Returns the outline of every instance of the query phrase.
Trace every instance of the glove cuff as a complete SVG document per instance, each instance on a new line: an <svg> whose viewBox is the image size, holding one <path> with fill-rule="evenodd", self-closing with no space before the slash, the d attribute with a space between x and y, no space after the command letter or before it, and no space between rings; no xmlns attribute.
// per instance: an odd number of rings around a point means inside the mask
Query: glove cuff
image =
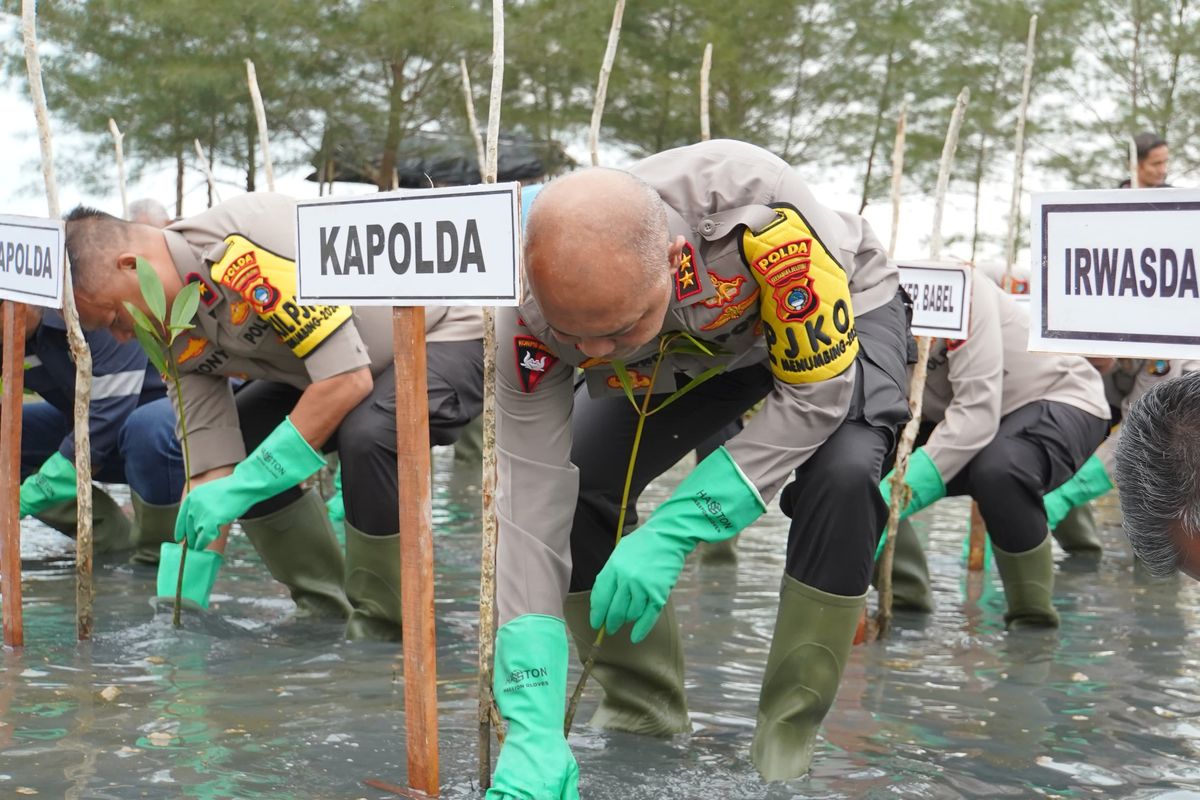
<svg viewBox="0 0 1200 800"><path fill-rule="evenodd" d="M252 482L272 491L268 496L298 484L318 471L326 463L322 455L312 448L291 422L289 418L285 418L234 471L252 470L258 474L258 479Z"/></svg>
<svg viewBox="0 0 1200 800"><path fill-rule="evenodd" d="M766 511L766 506L758 490L737 464L723 445L708 456L684 479L668 501L658 508L647 522L647 526L663 527L655 524L685 515L694 519L697 512L705 522L696 521L683 527L689 537L700 541L719 542L737 535Z"/></svg>
<svg viewBox="0 0 1200 800"><path fill-rule="evenodd" d="M946 486L939 470L924 448L918 448L911 454L904 480L912 488L912 496L901 517L906 518L945 497L946 493Z"/></svg>

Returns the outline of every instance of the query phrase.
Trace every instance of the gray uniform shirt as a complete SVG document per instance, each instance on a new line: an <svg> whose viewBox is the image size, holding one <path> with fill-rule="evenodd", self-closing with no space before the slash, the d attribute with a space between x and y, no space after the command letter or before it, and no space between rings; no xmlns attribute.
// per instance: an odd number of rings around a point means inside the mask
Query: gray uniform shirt
<svg viewBox="0 0 1200 800"><path fill-rule="evenodd" d="M892 300L899 285L897 269L887 261L881 245L862 217L835 212L819 204L800 177L785 162L759 148L739 142L713 141L652 155L629 170L658 190L666 205L671 235L687 239L681 265L671 278L673 295L661 332L685 331L712 348L714 355L679 354L665 358L654 392L674 391L676 372L695 376L709 367L736 368L765 363L776 376L774 389L743 432L726 444L735 461L767 502L844 420L853 394L855 331L843 305L860 315ZM535 302L528 294L520 309L500 311L497 322L498 566L498 613L501 624L521 614L538 613L560 617L571 569L569 540L578 489L578 472L570 460L574 370L581 368L593 396L623 394L610 363L587 357L553 338ZM649 387L658 340L626 360L638 395ZM621 286L596 286L621 303Z"/></svg>
<svg viewBox="0 0 1200 800"><path fill-rule="evenodd" d="M923 401L922 418L938 423L924 447L945 482L951 481L995 436L1002 418L1025 405L1041 399L1069 404L1099 418L1109 419L1109 411L1100 374L1083 357L1028 352L1029 322L1026 311L991 281L978 274L972 282L972 300L968 339L953 341L938 340L931 352Z"/></svg>
<svg viewBox="0 0 1200 800"><path fill-rule="evenodd" d="M184 283L201 282L202 292L194 329L176 340L171 352L181 374L180 386L188 425L191 471L193 475L239 462L246 457L229 377L278 381L302 389L315 382L368 366L376 376L392 363L392 313L387 307L299 306L295 303L295 200L279 194L255 193L240 196L168 227L163 233L177 272ZM476 308L426 308L426 336L428 341L458 341L482 338L482 311Z"/></svg>

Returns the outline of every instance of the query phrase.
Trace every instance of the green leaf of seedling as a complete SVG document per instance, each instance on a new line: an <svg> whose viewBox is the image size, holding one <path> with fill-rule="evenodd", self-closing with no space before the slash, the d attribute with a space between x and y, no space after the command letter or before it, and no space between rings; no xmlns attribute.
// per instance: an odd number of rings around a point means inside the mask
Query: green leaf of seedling
<svg viewBox="0 0 1200 800"><path fill-rule="evenodd" d="M136 271L142 296L155 319L160 323L165 321L166 309L165 295L162 283L152 265L145 259L137 256L136 265Z"/></svg>
<svg viewBox="0 0 1200 800"><path fill-rule="evenodd" d="M708 356L715 356L715 348L685 332L681 332L669 342L666 352L670 354L684 354Z"/></svg>
<svg viewBox="0 0 1200 800"><path fill-rule="evenodd" d="M135 333L139 330L143 331L155 340L159 344L160 350L164 343L164 340L159 325L154 322L140 309L128 302L123 302L124 306L134 320Z"/></svg>
<svg viewBox="0 0 1200 800"><path fill-rule="evenodd" d="M139 326L135 326L134 334L151 362L160 373L165 375L168 371L166 357L161 343L152 332Z"/></svg>
<svg viewBox="0 0 1200 800"><path fill-rule="evenodd" d="M694 377L686 384L671 394L665 399L655 408L647 413L647 417L660 411L688 392L720 373L724 371L724 366L710 368L698 375Z"/></svg>
<svg viewBox="0 0 1200 800"><path fill-rule="evenodd" d="M634 407L640 413L633 391L633 385L627 369L624 362L619 360L611 360L611 366L626 396Z"/></svg>
<svg viewBox="0 0 1200 800"><path fill-rule="evenodd" d="M176 296L173 302L170 314L169 327L172 331L190 329L192 325L192 320L197 310L202 286L201 282L195 282L185 285Z"/></svg>

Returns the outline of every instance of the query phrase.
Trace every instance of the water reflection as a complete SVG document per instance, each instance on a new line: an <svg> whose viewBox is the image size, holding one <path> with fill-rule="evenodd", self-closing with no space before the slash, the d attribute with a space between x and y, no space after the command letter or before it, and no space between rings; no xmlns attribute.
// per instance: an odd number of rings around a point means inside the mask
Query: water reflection
<svg viewBox="0 0 1200 800"><path fill-rule="evenodd" d="M1110 499L1097 512L1108 550L1100 564L1061 560L1055 601L1064 623L1057 633L1004 634L1002 592L994 575L966 576L961 558L967 504L948 500L915 521L927 543L936 605L933 615L901 615L888 642L855 647L810 777L785 784L763 785L749 763L748 750L783 566L787 522L775 512L741 538L737 565L688 564L675 595L685 649L692 733L660 741L577 728L570 738L584 774L583 793L590 800L656 798L872 798L1121 797L1169 800L1200 797L1200 665L1193 635L1200 612L1200 592L1192 582L1152 580L1134 566L1115 524L1115 502ZM96 640L80 646L74 642L74 576L69 541L31 521L24 534L26 649L0 655L0 797L105 798L382 798L390 795L363 785L365 778L405 783L402 662L395 646L341 642L338 624L292 624L287 590L271 581L243 537L235 537L213 598L217 616L190 618L181 632L148 605L154 573L115 562L97 565ZM439 450L434 483L443 797L478 798L474 784L479 476ZM673 471L646 492L647 505L664 498L680 475ZM596 699L590 698L577 718L589 718Z"/></svg>

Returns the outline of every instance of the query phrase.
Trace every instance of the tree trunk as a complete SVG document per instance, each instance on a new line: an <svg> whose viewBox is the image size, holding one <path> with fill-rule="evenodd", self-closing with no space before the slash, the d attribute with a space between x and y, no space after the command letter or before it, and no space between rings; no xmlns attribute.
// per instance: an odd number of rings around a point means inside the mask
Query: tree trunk
<svg viewBox="0 0 1200 800"><path fill-rule="evenodd" d="M393 172L396 167L396 155L401 136L400 123L403 104L403 89L405 84L403 75L404 61L394 61L389 63L392 79L389 95L389 106L387 126L380 166L377 178L377 185L380 191L389 190Z"/></svg>
<svg viewBox="0 0 1200 800"><path fill-rule="evenodd" d="M867 205L871 178L875 159L881 136L885 114L890 97L894 67L895 39L889 41L889 47L886 64L885 75L878 101L876 119L871 141L863 183L859 213L861 214Z"/></svg>
<svg viewBox="0 0 1200 800"><path fill-rule="evenodd" d="M176 218L182 218L183 212L184 178L185 168L183 147L181 145L177 147L176 158Z"/></svg>
<svg viewBox="0 0 1200 800"><path fill-rule="evenodd" d="M974 182L974 219L970 261L974 264L976 260L980 238L980 209L982 188L985 172L988 142L985 132L981 130L979 134L978 149L973 178Z"/></svg>
<svg viewBox="0 0 1200 800"><path fill-rule="evenodd" d="M246 137L246 149L245 153L246 163L246 192L251 193L256 190L256 155L255 151L256 139L255 122L252 116L247 118Z"/></svg>

